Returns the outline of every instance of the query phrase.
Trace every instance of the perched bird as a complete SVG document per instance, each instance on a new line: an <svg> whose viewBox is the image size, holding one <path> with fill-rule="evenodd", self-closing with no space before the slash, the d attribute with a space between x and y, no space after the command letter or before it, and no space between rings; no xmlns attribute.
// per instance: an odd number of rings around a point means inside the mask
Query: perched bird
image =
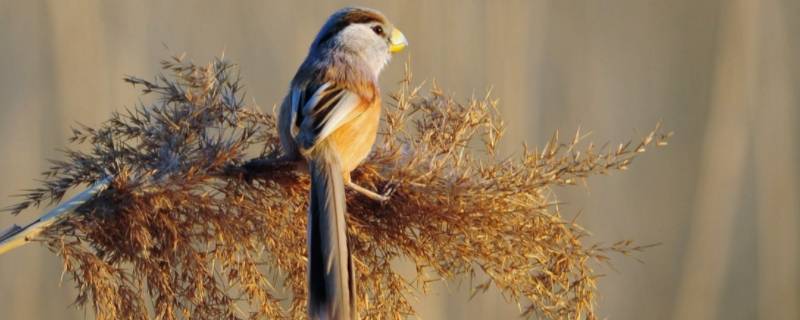
<svg viewBox="0 0 800 320"><path fill-rule="evenodd" d="M365 8L344 8L332 14L319 32L311 45L307 56L292 80L290 90L280 108L279 123L279 134L286 157L299 162L306 162L311 179L310 201L308 217L308 302L310 319L358 319L356 305L356 287L353 267L346 236L345 207L345 185L377 201L386 201L388 197L359 186L351 181L350 174L368 155L376 138L380 115L381 103L378 76L393 54L407 46L407 39L379 11Z"/></svg>

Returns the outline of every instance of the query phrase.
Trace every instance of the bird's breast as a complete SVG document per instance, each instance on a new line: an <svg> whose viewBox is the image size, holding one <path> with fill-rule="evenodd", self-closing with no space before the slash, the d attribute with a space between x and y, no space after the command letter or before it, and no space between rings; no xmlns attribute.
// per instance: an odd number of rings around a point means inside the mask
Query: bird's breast
<svg viewBox="0 0 800 320"><path fill-rule="evenodd" d="M380 99L373 99L372 103L365 103L359 108L364 108L362 112L351 120L343 124L335 131L328 138L332 146L338 153L343 172L349 172L355 169L369 154L376 139L377 131L379 124L380 114L381 108L380 103Z"/></svg>

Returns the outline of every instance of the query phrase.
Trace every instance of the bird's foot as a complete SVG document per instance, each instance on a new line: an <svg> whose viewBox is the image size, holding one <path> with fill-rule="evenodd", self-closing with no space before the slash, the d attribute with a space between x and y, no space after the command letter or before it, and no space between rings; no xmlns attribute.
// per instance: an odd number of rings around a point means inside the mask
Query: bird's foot
<svg viewBox="0 0 800 320"><path fill-rule="evenodd" d="M367 197L375 201L384 203L389 201L392 194L396 191L397 185L396 183L390 182L387 186L386 190L383 194L379 194L373 191L363 187L351 181L347 182L347 186Z"/></svg>

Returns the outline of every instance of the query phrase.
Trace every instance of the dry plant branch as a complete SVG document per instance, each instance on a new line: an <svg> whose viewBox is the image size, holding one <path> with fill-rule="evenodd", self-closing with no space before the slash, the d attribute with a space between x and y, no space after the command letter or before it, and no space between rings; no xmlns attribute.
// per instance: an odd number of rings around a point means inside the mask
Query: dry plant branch
<svg viewBox="0 0 800 320"><path fill-rule="evenodd" d="M305 227L308 180L305 173L280 160L274 117L246 106L235 66L220 59L200 67L177 57L162 63L169 75L151 81L130 77L125 80L141 89L150 103L117 113L97 128L75 128L71 142L91 146L87 152L69 151L44 174L43 186L25 193L25 200L9 209L14 213L46 203L58 203L68 189L110 177L110 187L43 229L36 239L62 258L65 270L78 287L77 305L91 305L98 319L199 318L305 318ZM596 273L592 269L592 261L606 261L608 252L626 253L641 249L628 240L605 246L587 243L587 231L561 216L553 204L551 185L570 185L588 176L626 169L635 156L650 145L664 145L669 136L656 129L637 143L625 143L616 148L600 148L581 142L581 134L564 143L555 135L543 148L527 149L513 158L499 158L495 151L504 130L493 101L487 97L460 103L435 87L426 95L411 84L410 70L398 91L392 94L379 140L371 157L352 176L359 184L380 190L388 186L398 186L390 202L381 205L356 193L348 194L348 231L353 248L360 288L359 304L368 318L400 318L415 314L409 300L417 292L426 292L432 281L472 277L481 270L490 280L475 287L477 293L495 285L507 299L520 305L522 315L550 318L594 318ZM416 265L416 277L404 280L390 264L401 257ZM259 159L246 161L256 150L261 150Z"/></svg>

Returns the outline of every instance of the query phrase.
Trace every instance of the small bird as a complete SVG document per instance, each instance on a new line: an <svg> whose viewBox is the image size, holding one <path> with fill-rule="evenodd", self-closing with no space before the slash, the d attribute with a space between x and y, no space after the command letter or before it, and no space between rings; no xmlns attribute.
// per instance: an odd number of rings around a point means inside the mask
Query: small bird
<svg viewBox="0 0 800 320"><path fill-rule="evenodd" d="M319 32L311 45L307 56L291 82L291 87L280 108L278 130L285 157L306 164L311 178L310 202L308 216L308 306L310 319L357 319L356 290L352 260L347 242L345 214L345 186L378 201L385 201L389 198L351 182L350 174L368 155L375 141L380 117L381 102L378 77L394 53L401 51L408 43L404 35L388 21L386 17L376 10L364 8L344 8L332 14Z"/></svg>

